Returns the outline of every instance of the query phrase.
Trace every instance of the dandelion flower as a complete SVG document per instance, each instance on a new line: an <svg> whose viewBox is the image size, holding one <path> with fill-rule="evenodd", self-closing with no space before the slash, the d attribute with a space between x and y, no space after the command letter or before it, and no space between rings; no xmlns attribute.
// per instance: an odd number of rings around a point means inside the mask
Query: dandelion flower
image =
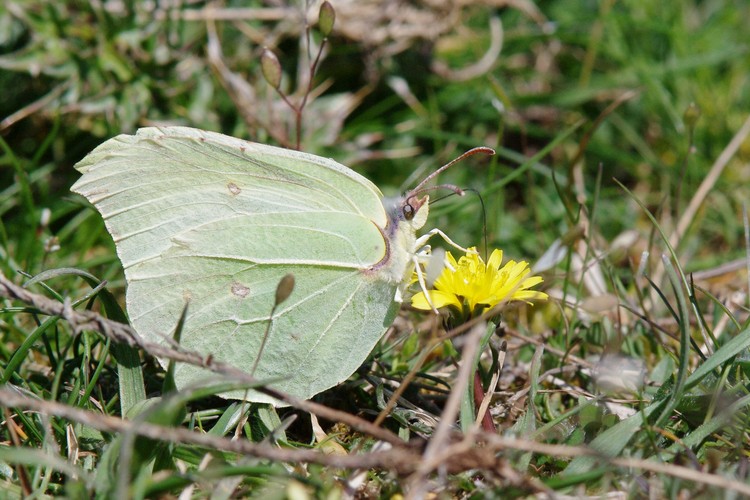
<svg viewBox="0 0 750 500"><path fill-rule="evenodd" d="M527 262L523 261L518 262L511 260L501 267L503 255L502 250L494 249L486 265L473 247L457 261L450 252L446 252L446 266L434 284L434 289L429 291L429 302L423 290L412 297L412 304L416 309L432 310L430 303L436 308L449 307L465 318L475 317L502 302L519 301L529 301L533 299L548 299L547 294L530 289L543 281L540 276L528 276L531 271Z"/></svg>

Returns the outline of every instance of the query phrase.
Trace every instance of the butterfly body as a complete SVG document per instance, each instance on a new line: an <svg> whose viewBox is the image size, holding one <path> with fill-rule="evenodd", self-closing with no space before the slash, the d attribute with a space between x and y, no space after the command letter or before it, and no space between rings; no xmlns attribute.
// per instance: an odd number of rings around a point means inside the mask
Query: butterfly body
<svg viewBox="0 0 750 500"><path fill-rule="evenodd" d="M278 379L274 387L305 399L346 379L358 368L395 317L399 304L393 300L411 269L418 231L427 217L427 204L415 198L391 203L385 208L379 188L360 175L330 159L244 141L219 134L181 127L143 128L134 136L122 135L107 141L75 166L83 175L72 189L90 200L101 213L114 240L127 280L126 306L135 331L148 340L167 343L186 304L189 309L181 337L183 346L247 370L261 354L255 373L257 379ZM178 365L174 375L179 388L204 380L210 374L195 366ZM289 272L295 275L295 291L271 314L278 281ZM249 400L275 402L266 395L251 390ZM260 353L261 342L270 320L267 343ZM239 391L226 397L243 397Z"/></svg>

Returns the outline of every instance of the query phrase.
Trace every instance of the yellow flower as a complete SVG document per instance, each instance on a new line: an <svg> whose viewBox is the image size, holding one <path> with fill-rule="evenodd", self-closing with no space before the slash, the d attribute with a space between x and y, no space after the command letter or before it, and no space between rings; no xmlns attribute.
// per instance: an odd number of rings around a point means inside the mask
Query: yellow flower
<svg viewBox="0 0 750 500"><path fill-rule="evenodd" d="M502 302L507 302L515 300L548 299L547 294L529 289L543 281L540 276L527 276L531 271L526 261L509 261L501 268L503 254L501 250L494 249L486 265L473 247L457 261L450 252L446 252L447 264L434 284L434 290L428 290L431 303L437 308L448 307L455 308L459 314L466 318L479 315L487 308L491 308ZM433 309L423 290L412 297L412 304L416 309L429 310Z"/></svg>

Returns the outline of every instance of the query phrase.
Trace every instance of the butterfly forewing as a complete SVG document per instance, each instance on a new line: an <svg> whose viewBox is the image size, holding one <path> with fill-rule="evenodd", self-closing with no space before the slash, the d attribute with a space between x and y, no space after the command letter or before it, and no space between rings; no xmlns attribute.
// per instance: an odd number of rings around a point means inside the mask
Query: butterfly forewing
<svg viewBox="0 0 750 500"><path fill-rule="evenodd" d="M398 308L392 301L397 284L367 270L387 263L388 253L384 232L387 221L379 190L366 179L338 163L315 156L247 142L214 133L179 127L141 129L136 136L121 135L103 144L75 167L84 174L72 189L88 198L99 209L114 240L128 281L127 307L133 327L145 338L159 342L171 335L186 303L189 309L181 339L184 346L250 371L269 320L278 281L287 273L295 274L295 291L275 312L266 346L255 373L258 378L282 377L274 386L305 399L344 380L359 366L391 322ZM176 371L178 387L206 379L207 371L181 364ZM252 392L252 400L269 401L267 396Z"/></svg>

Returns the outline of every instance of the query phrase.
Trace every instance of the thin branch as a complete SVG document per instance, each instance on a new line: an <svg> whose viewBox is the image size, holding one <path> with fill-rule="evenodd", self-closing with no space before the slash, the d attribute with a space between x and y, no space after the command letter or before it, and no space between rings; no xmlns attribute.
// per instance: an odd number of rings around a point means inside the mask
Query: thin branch
<svg viewBox="0 0 750 500"><path fill-rule="evenodd" d="M9 408L20 408L68 419L105 432L132 432L138 435L156 440L192 444L272 460L297 463L316 463L326 466L351 469L356 468L381 468L403 474L415 473L421 464L421 455L414 448L400 448L355 455L328 455L318 450L278 448L265 443L255 443L203 434L183 428L172 428L144 422L134 422L81 409L57 402L42 400L22 394L7 387L0 388L0 405ZM447 472L456 473L472 469L488 471L504 476L512 473L496 455L503 450L514 450L561 457L596 456L604 464L629 469L638 469L666 475L738 492L744 495L750 495L750 485L731 479L691 468L636 458L607 458L589 448L543 443L528 440L485 433L478 433L475 440L463 440L446 447L440 457ZM482 447L476 446L481 441Z"/></svg>
<svg viewBox="0 0 750 500"><path fill-rule="evenodd" d="M19 121L33 114L38 112L54 101L56 99L66 90L71 86L71 80L69 80L57 86L51 91L42 97L18 110L0 121L0 133L2 133Z"/></svg>
<svg viewBox="0 0 750 500"><path fill-rule="evenodd" d="M668 475L674 477L738 492L746 496L750 495L750 484L745 483L701 470L645 459L631 458L610 458L599 455L598 458L604 463L615 466L630 469L638 469ZM505 449L510 449L560 457L598 456L591 448L542 443L518 438L484 434L483 438L487 439L487 446L497 451Z"/></svg>
<svg viewBox="0 0 750 500"><path fill-rule="evenodd" d="M185 443L277 461L301 463L316 463L332 467L353 468L393 467L407 473L413 470L419 462L419 452L405 447L395 448L385 451L360 455L327 455L319 450L279 448L266 443L255 443L244 440L236 440L193 431L185 428L168 427L145 422L137 422L84 410L54 401L48 401L27 396L6 387L0 389L0 405L13 408L21 408L78 422L104 432L119 433L129 433L156 440L177 443Z"/></svg>
<svg viewBox="0 0 750 500"><path fill-rule="evenodd" d="M445 466L445 456L442 452L450 442L451 431L459 411L461 402L465 395L474 366L474 360L477 354L481 339L486 329L486 324L482 322L475 325L465 337L466 341L463 348L461 363L457 377L439 420L439 423L426 448L423 456L416 471L409 480L410 489L408 498L419 498L423 497L427 477L434 469Z"/></svg>
<svg viewBox="0 0 750 500"><path fill-rule="evenodd" d="M197 352L180 348L176 349L142 339L134 329L128 325L110 320L93 311L76 311L62 303L31 292L11 282L0 271L0 297L21 301L35 308L41 313L51 316L59 316L68 322L76 334L84 330L96 331L115 342L119 342L138 348L151 355L201 367L225 376L231 380L249 384L257 384L257 380L247 373L233 366L216 360L210 355L205 356ZM254 386L254 389L296 408L335 422L342 422L359 431L397 447L405 446L404 441L391 432L356 416L309 401L300 399L267 386Z"/></svg>

